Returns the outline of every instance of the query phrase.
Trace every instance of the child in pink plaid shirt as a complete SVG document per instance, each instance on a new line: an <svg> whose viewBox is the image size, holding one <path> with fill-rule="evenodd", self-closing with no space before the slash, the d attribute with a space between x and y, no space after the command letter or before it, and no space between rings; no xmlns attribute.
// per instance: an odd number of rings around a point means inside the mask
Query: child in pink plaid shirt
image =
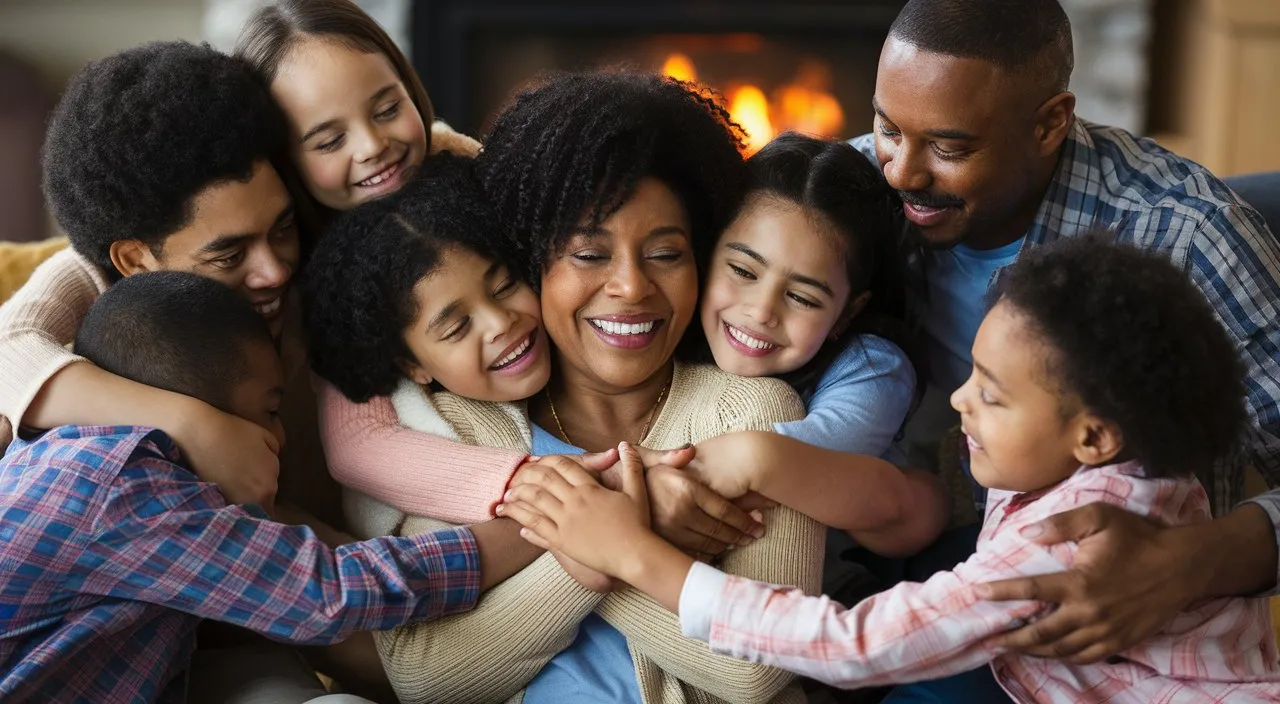
<svg viewBox="0 0 1280 704"><path fill-rule="evenodd" d="M973 478L991 490L977 553L953 570L936 574L924 583L903 583L847 609L825 597L729 576L676 550L645 529L648 514L638 462L628 448L623 492L609 492L580 468L555 461L540 469L538 481L510 491L501 512L526 524L526 536L642 589L679 613L686 636L708 641L714 650L782 667L844 688L940 678L989 663L1006 693L1019 702L1280 702L1280 665L1268 610L1263 599L1219 598L1193 605L1149 640L1105 662L1082 665L1003 652L991 645L991 637L1036 618L1052 606L1037 602L982 601L977 586L992 580L1066 570L1074 564L1076 544L1038 546L1022 532L1052 514L1094 502L1108 502L1167 526L1209 520L1208 498L1190 471L1234 450L1246 427L1242 370L1236 351L1205 300L1186 277L1165 259L1097 236L1068 240L1027 252L1000 277L994 290L995 302L974 339L974 374L951 398L962 419ZM769 495L769 487L785 480L786 464L762 472L750 461L739 485Z"/></svg>

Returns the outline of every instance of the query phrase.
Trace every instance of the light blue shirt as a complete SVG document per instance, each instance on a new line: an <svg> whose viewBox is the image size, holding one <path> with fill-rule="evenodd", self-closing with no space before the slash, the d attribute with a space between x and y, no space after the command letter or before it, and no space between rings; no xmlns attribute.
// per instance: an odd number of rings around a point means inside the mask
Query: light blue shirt
<svg viewBox="0 0 1280 704"><path fill-rule="evenodd" d="M881 337L865 334L853 339L824 372L814 390L804 399L808 414L801 420L775 424L776 432L812 445L842 452L882 456L891 453L893 443L910 408L916 382L915 372L905 354L897 345Z"/></svg>
<svg viewBox="0 0 1280 704"><path fill-rule="evenodd" d="M853 339L822 375L812 392L805 399L807 414L803 419L774 425L777 432L812 445L842 452L879 456L900 465L906 460L895 441L912 402L916 381L915 372L905 353L895 344L881 337L865 334ZM826 532L823 586L824 593L835 593L850 579L860 572L857 566L840 558L841 554L857 545L845 531L829 528Z"/></svg>
<svg viewBox="0 0 1280 704"><path fill-rule="evenodd" d="M976 250L962 244L949 249L928 252L923 263L928 295L920 298L920 308L917 312L922 322L929 357L930 380L919 406L908 425L903 445L913 466L934 467L937 461L938 444L947 431L959 423L958 415L950 406L950 396L970 377L972 370L971 346L988 307L987 295L990 284L999 270L1013 263L1026 238L1021 238L1011 243L991 250Z"/></svg>
<svg viewBox="0 0 1280 704"><path fill-rule="evenodd" d="M573 643L554 657L534 678L526 688L523 700L524 704L597 704L601 702L616 702L624 704L642 704L642 699L626 639L623 634L593 612L583 620ZM568 455L583 454L583 450L563 442L539 426L534 424L532 442L533 455L563 454Z"/></svg>

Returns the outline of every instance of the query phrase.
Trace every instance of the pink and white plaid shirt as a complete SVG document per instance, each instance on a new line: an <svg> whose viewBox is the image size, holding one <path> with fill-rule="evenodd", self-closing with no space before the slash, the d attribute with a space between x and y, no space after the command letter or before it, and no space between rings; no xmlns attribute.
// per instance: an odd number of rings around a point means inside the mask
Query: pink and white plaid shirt
<svg viewBox="0 0 1280 704"><path fill-rule="evenodd" d="M1207 495L1195 479L1144 479L1137 463L1082 470L1049 490L1025 494L991 490L976 554L952 571L938 573L924 583L903 583L847 609L825 597L808 597L798 590L745 580L699 564L688 575L679 605L685 635L708 641L715 651L790 670L838 686L852 688L917 681L957 674L990 662L1001 685L1016 701L1078 703L1280 702L1280 664L1266 600L1238 598L1209 600L1180 615L1158 634L1109 662L1083 666L1000 651L989 645L989 638L1045 613L1047 606L1037 602L991 602L977 598L974 585L993 580L1061 571L1072 566L1077 547L1073 542L1044 548L1019 536L1019 529L1054 514L1094 502L1110 503L1168 526L1209 520Z"/></svg>

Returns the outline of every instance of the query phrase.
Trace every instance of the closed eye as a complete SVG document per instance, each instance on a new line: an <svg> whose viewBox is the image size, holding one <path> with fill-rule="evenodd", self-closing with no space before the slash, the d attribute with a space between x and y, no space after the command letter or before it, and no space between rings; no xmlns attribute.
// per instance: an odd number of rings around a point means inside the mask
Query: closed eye
<svg viewBox="0 0 1280 704"><path fill-rule="evenodd" d="M317 145L316 149L322 152L330 152L340 147L344 140L345 134L340 134L324 142Z"/></svg>
<svg viewBox="0 0 1280 704"><path fill-rule="evenodd" d="M757 280L757 278L753 273L746 269L731 263L726 264L737 277L752 281Z"/></svg>
<svg viewBox="0 0 1280 704"><path fill-rule="evenodd" d="M463 316L440 338L445 341L456 341L463 338L469 326L470 320L469 316Z"/></svg>
<svg viewBox="0 0 1280 704"><path fill-rule="evenodd" d="M805 308L811 309L820 307L819 303L798 294L789 292L787 295L793 301Z"/></svg>

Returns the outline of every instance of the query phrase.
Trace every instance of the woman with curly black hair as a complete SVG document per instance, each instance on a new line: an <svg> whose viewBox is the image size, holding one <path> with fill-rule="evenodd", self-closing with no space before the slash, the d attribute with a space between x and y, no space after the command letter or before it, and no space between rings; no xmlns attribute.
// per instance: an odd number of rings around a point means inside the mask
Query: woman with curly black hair
<svg viewBox="0 0 1280 704"><path fill-rule="evenodd" d="M460 440L487 435L490 443L546 455L611 450L621 440L656 449L676 448L735 430L766 430L804 414L797 395L780 379L743 379L708 366L681 362L697 306L699 278L717 237L739 205L744 175L739 130L714 98L680 82L651 75L611 72L555 75L521 94L496 122L476 166L481 183L497 214L498 224L529 282L539 291L545 328L555 349L551 383L528 401L529 437L499 408L437 409ZM619 701L800 700L789 674L711 654L682 638L678 622L647 597L624 587L603 595L566 582L552 561L555 574L521 582L522 589L490 593L477 611L440 623L403 628L377 636L385 668L402 701L453 699L501 701L524 690L524 701ZM816 591L821 577L822 533L817 523L787 508L767 509L768 533L751 516L678 470L655 465L648 473L657 526L670 540L710 559L723 553L723 567L735 573ZM428 465L388 469L388 458L365 457L355 486L409 514L459 520L437 508L448 498L415 501L419 485L426 494L447 458L438 457ZM475 468L476 481L488 483L494 468ZM500 477L518 486L522 475L503 472ZM468 648L442 630L468 638ZM327 446L347 442L330 433ZM507 423L510 437L494 430Z"/></svg>

